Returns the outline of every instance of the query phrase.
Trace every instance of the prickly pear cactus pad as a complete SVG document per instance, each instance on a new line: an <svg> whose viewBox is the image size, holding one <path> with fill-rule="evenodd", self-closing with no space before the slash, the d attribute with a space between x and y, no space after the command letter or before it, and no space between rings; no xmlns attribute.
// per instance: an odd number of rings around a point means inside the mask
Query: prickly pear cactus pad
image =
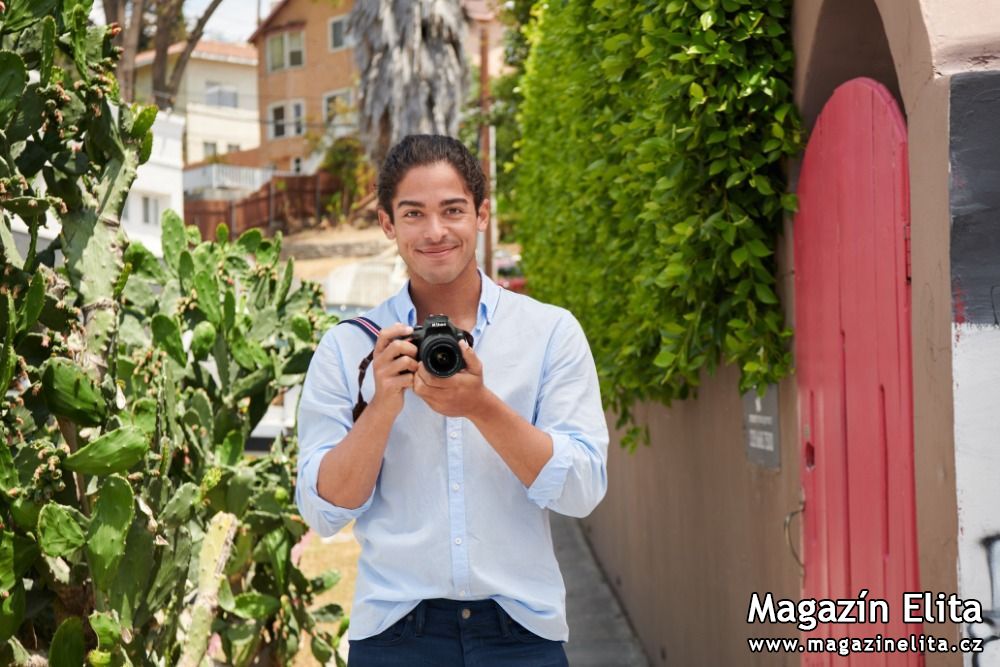
<svg viewBox="0 0 1000 667"><path fill-rule="evenodd" d="M206 242L171 211L163 217L163 259L126 237L119 218L137 169L150 155L155 109L121 104L115 79L117 27L89 25L90 0L12 0L0 5L0 339L0 664L171 665L201 657L215 634L222 651L209 657L237 666L264 659L286 665L306 642L319 660L329 660L347 623L331 634L316 624L341 621L339 607L314 608L314 597L337 581L334 575L308 580L292 561L291 549L307 530L294 506L295 439L279 436L265 456L246 457L243 446L270 404L301 382L320 336L333 323L323 311L319 286L294 280L292 262L279 262L281 238L266 239L254 230L233 241L224 225ZM29 232L27 252L17 250L13 227ZM53 241L38 235L47 222L61 230Z"/></svg>

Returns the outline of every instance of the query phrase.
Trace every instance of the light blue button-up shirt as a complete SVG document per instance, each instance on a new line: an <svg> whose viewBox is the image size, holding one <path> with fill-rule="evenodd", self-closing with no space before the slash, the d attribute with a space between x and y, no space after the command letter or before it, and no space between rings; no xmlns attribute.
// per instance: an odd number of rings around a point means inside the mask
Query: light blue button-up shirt
<svg viewBox="0 0 1000 667"><path fill-rule="evenodd" d="M494 599L518 622L539 636L566 642L565 587L553 551L548 510L576 517L587 516L605 495L608 430L602 408L594 362L581 326L569 311L501 288L481 273L482 287L474 336L474 350L483 363L485 385L526 420L552 437L554 453L529 488L524 485L468 419L441 416L411 391L404 393L404 407L393 424L374 492L360 508L348 509L333 505L317 495L317 475L323 455L341 441L352 427L359 363L373 348L372 340L352 324L335 326L324 335L310 364L300 400L298 419L299 454L296 500L303 518L319 535L330 536L355 519L354 533L361 546L350 633L357 640L382 632L426 598ZM417 325L408 282L398 293L365 315L384 328L396 322ZM368 402L374 393L373 373L368 370L362 392Z"/></svg>

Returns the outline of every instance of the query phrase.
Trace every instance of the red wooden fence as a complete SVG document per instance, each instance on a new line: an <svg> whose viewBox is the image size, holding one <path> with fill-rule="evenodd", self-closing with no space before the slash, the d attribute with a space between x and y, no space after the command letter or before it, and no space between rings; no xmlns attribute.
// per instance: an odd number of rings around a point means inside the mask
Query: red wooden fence
<svg viewBox="0 0 1000 667"><path fill-rule="evenodd" d="M319 171L316 175L275 177L261 188L243 199L234 201L185 199L184 216L186 223L196 225L205 239L214 239L216 226L223 221L229 226L233 234L238 235L250 228L259 228L268 236L278 229L286 233L314 225L329 214L326 209L332 197L341 191L341 184L338 178Z"/></svg>

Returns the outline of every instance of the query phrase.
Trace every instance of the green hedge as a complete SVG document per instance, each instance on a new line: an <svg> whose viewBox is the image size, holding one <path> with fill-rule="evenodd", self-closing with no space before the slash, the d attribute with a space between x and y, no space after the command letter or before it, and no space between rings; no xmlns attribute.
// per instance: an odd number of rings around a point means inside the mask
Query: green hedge
<svg viewBox="0 0 1000 667"><path fill-rule="evenodd" d="M787 3L735 0L556 1L538 6L536 20L527 28L532 45L522 85L524 95L515 200L521 217L517 230L533 295L570 308L582 322L594 351L606 401L621 417L620 426L632 423L631 408L639 400L686 398L698 387L700 372L726 360L741 367L740 388L762 387L789 373L791 360L782 310L775 293L774 247L784 212L795 210L795 196L785 194L784 159L801 151L800 123L789 84L793 66ZM632 425L626 442L633 447L642 432Z"/></svg>

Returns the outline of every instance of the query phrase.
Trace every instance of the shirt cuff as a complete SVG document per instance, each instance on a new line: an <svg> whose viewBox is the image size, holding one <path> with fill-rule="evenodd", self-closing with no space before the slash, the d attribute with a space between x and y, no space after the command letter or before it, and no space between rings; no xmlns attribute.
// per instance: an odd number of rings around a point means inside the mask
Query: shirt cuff
<svg viewBox="0 0 1000 667"><path fill-rule="evenodd" d="M571 436L559 433L549 433L553 444L553 454L540 471L531 485L527 490L528 498L540 507L545 509L561 496L565 485L567 476L573 462L573 446Z"/></svg>
<svg viewBox="0 0 1000 667"><path fill-rule="evenodd" d="M340 507L324 499L318 492L318 475L320 464L326 451L318 452L302 467L296 485L296 501L303 518L310 527L323 537L329 537L370 508L374 498L374 491L360 507L352 509Z"/></svg>

